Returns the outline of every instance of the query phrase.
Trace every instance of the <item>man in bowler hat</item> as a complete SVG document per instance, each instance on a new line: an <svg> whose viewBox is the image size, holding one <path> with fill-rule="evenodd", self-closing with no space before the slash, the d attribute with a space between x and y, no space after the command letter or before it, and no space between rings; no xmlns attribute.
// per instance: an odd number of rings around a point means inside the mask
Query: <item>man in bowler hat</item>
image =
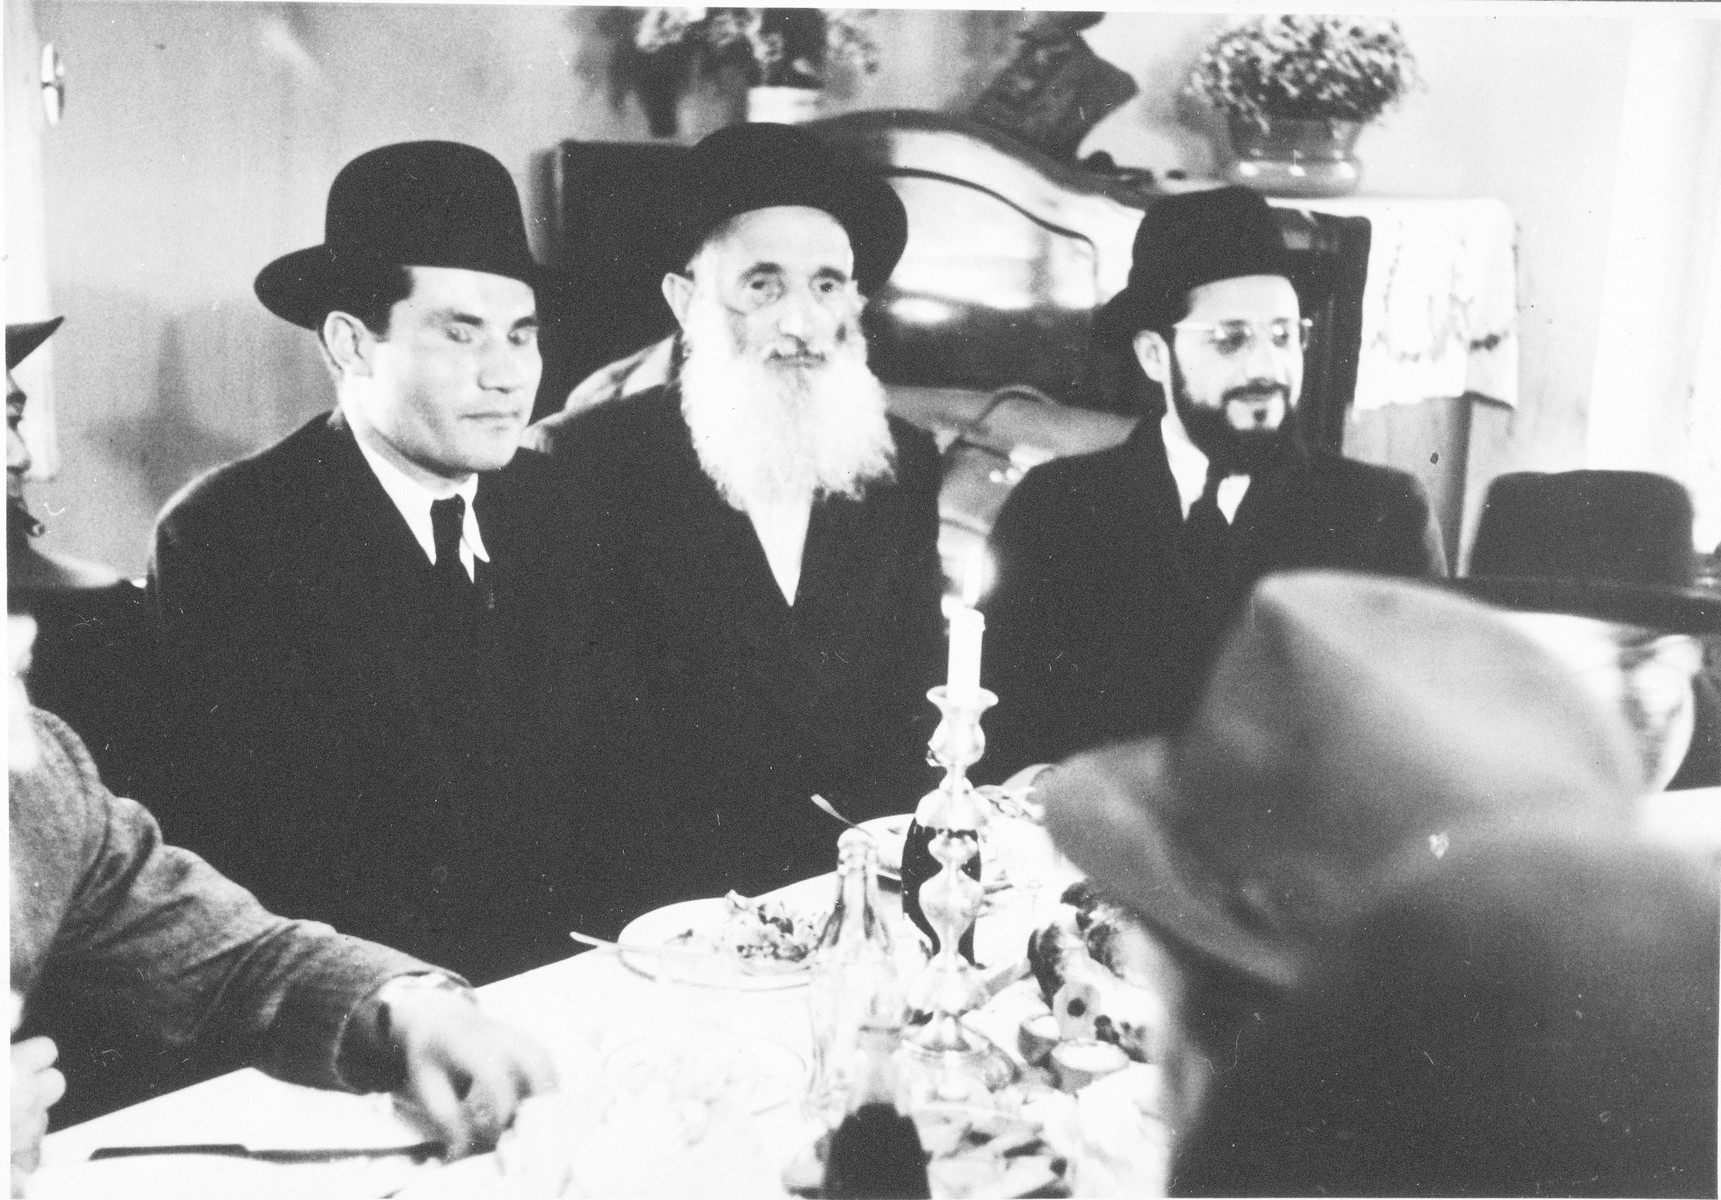
<svg viewBox="0 0 1721 1200"><path fill-rule="evenodd" d="M277 258L256 277L256 295L274 315L315 333L337 405L276 444L197 479L167 504L157 523L149 583L169 661L177 721L166 771L176 789L157 803L170 836L189 845L284 915L316 918L445 964L480 983L562 956L577 921L578 848L556 789L577 786L578 770L550 770L549 759L583 732L567 721L558 741L536 733L560 686L547 673L566 661L547 613L577 605L549 532L568 523L549 464L518 448L541 372L535 292L542 270L530 255L515 183L496 158L465 144L420 141L372 149L343 167L329 191L324 243Z"/></svg>
<svg viewBox="0 0 1721 1200"><path fill-rule="evenodd" d="M675 234L679 269L664 276L662 292L680 327L674 376L667 385L583 412L561 413L534 427L534 436L578 486L601 553L600 608L625 659L614 671L623 720L615 741L633 746L632 828L621 832L644 903L737 890L750 894L831 868L834 826L808 802L821 792L854 818L910 809L931 783L924 756L934 710L925 697L942 668L941 570L937 555L939 460L930 438L886 412L883 388L868 369L860 316L867 294L887 280L907 241L905 208L885 181L828 150L813 134L786 126L752 123L719 130L690 150L685 163Z"/></svg>
<svg viewBox="0 0 1721 1200"><path fill-rule="evenodd" d="M1703 867L1633 843L1632 817L1643 774L1619 717L1595 704L1561 663L1492 609L1441 590L1367 576L1311 571L1263 580L1225 645L1195 716L1180 731L1073 757L1040 786L1054 840L1109 897L1133 911L1179 966L1179 1023L1207 1064L1183 1075L1207 1091L1180 1126L1171 1190L1178 1195L1639 1193L1658 1158L1674 1173L1649 1194L1690 1187L1706 1149L1713 1188L1716 925L1715 878Z"/></svg>
<svg viewBox="0 0 1721 1200"><path fill-rule="evenodd" d="M1662 475L1631 471L1581 470L1557 473L1520 472L1501 476L1489 486L1467 574L1456 586L1477 597L1513 610L1516 622L1569 665L1602 703L1621 714L1633 731L1650 791L1721 786L1721 681L1705 663L1703 638L1721 634L1721 594L1698 586L1691 499L1681 484Z"/></svg>
<svg viewBox="0 0 1721 1200"><path fill-rule="evenodd" d="M1424 492L1412 477L1304 445L1295 418L1303 385L1303 350L1310 327L1282 235L1265 200L1248 189L1234 187L1163 198L1147 211L1137 232L1128 284L1096 318L1096 342L1122 343L1167 398L1116 448L1042 464L1014 489L991 531L998 583L988 605L987 685L1002 698L989 722L989 770L1003 773L1111 740L1167 729L1187 716L1215 644L1254 582L1273 569L1347 568L1404 576L1444 575L1444 563Z"/></svg>

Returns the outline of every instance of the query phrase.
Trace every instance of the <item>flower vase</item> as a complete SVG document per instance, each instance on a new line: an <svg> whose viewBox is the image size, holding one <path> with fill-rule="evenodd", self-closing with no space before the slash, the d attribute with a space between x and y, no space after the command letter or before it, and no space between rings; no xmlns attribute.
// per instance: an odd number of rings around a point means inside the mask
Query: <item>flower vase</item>
<svg viewBox="0 0 1721 1200"><path fill-rule="evenodd" d="M654 138L672 138L679 132L679 105L690 84L688 62L678 54L667 52L640 57L634 69L634 90L646 119L650 135Z"/></svg>
<svg viewBox="0 0 1721 1200"><path fill-rule="evenodd" d="M818 118L822 94L818 88L786 86L754 86L747 90L747 121L754 123L764 122L787 124L800 124Z"/></svg>
<svg viewBox="0 0 1721 1200"><path fill-rule="evenodd" d="M1235 159L1225 173L1228 180L1273 195L1293 197L1330 197L1351 194L1360 183L1361 167L1354 157L1354 148L1363 123L1356 121L1282 118L1267 116L1264 125L1249 119L1233 117L1229 124Z"/></svg>

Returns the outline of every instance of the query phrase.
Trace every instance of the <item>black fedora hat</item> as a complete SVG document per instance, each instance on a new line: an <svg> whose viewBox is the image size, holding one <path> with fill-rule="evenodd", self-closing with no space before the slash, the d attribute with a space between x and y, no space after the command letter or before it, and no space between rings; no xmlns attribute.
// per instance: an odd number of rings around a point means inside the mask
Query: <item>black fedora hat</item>
<svg viewBox="0 0 1721 1200"><path fill-rule="evenodd" d="M1520 610L1587 616L1671 632L1699 634L1721 632L1721 594L1698 587L1691 498L1681 484L1662 475L1637 471L1582 470L1558 473L1520 472L1498 476L1488 490L1466 576L1453 584L1478 599Z"/></svg>
<svg viewBox="0 0 1721 1200"><path fill-rule="evenodd" d="M854 276L862 292L869 292L887 280L900 258L907 241L907 212L893 188L877 173L837 153L814 134L792 126L768 123L730 125L707 136L689 152L681 178L681 193L675 225L676 250L681 262L689 260L712 233L735 216L758 209L782 206L805 206L828 212L847 232L855 259Z"/></svg>
<svg viewBox="0 0 1721 1200"><path fill-rule="evenodd" d="M543 271L530 254L517 189L507 169L489 153L469 145L441 140L386 145L358 156L341 169L329 190L323 244L284 255L267 265L255 279L255 292L268 310L293 323L313 330L321 324L342 280L356 271L388 266L419 266L457 268L511 277L536 287Z"/></svg>
<svg viewBox="0 0 1721 1200"><path fill-rule="evenodd" d="M1103 306L1096 318L1096 336L1106 338L1128 337L1141 330L1175 322L1186 313L1187 294L1194 288L1217 280L1257 275L1281 275L1296 284L1307 308L1315 299L1323 281L1304 272L1299 276L1274 212L1260 193L1239 185L1163 197L1152 204L1137 227L1127 285Z"/></svg>
<svg viewBox="0 0 1721 1200"><path fill-rule="evenodd" d="M57 330L65 318L56 317L47 321L32 323L8 324L6 328L6 365L8 372L18 366Z"/></svg>

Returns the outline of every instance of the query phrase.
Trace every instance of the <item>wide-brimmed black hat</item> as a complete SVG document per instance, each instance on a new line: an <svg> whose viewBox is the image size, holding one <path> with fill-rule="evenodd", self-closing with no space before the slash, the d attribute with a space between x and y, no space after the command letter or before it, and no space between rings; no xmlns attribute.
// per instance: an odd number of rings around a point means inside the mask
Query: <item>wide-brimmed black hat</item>
<svg viewBox="0 0 1721 1200"><path fill-rule="evenodd" d="M816 135L798 128L770 122L732 125L710 134L689 151L681 178L681 197L675 225L676 250L680 261L688 261L711 234L729 220L748 211L781 206L805 206L828 212L846 231L855 257L854 276L862 292L869 292L886 281L902 255L907 239L907 213L895 190L872 169L839 155Z"/></svg>
<svg viewBox="0 0 1721 1200"><path fill-rule="evenodd" d="M1096 336L1125 335L1175 322L1187 313L1187 295L1194 287L1224 279L1258 275L1280 275L1299 283L1293 270L1293 261L1274 213L1261 194L1245 187L1235 186L1168 196L1154 201L1136 230L1127 285L1103 306L1096 319Z"/></svg>
<svg viewBox="0 0 1721 1200"><path fill-rule="evenodd" d="M254 284L257 296L270 311L294 324L313 329L321 325L343 280L356 271L393 265L456 268L510 277L536 287L543 271L530 254L517 189L507 169L489 153L469 145L436 140L382 146L352 159L336 176L327 199L324 243L277 258L260 272Z"/></svg>
<svg viewBox="0 0 1721 1200"><path fill-rule="evenodd" d="M33 323L8 324L6 328L6 367L9 372L19 365L56 331L63 321L64 317L56 317L46 321Z"/></svg>
<svg viewBox="0 0 1721 1200"><path fill-rule="evenodd" d="M1665 631L1696 634L1721 632L1721 594L1698 587L1691 500L1683 485L1662 475L1636 471L1582 470L1558 473L1521 472L1499 476L1488 489L1467 574L1454 585L1479 599L1520 610L1587 616Z"/></svg>
<svg viewBox="0 0 1721 1200"><path fill-rule="evenodd" d="M1421 870L1451 870L1507 832L1592 829L1627 838L1643 778L1622 717L1595 704L1563 665L1490 608L1431 585L1334 571L1270 575L1257 586L1225 645L1194 717L1178 732L1079 755L1050 772L1038 789L1055 842L1100 889L1177 943L1270 986L1293 986L1344 927L1397 881Z"/></svg>

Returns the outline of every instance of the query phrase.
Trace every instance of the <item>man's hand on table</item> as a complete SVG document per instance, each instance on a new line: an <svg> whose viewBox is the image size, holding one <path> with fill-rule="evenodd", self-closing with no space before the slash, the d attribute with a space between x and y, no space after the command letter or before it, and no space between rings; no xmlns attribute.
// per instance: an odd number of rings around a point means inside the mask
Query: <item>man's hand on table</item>
<svg viewBox="0 0 1721 1200"><path fill-rule="evenodd" d="M66 1085L62 1073L53 1067L58 1049L48 1037L33 1037L11 1045L10 1072L11 1136L11 1193L13 1197L23 1196L26 1182L38 1165L42 1138L46 1133L49 1108L62 1097Z"/></svg>
<svg viewBox="0 0 1721 1200"><path fill-rule="evenodd" d="M447 1146L450 1159L491 1149L513 1120L519 1104L528 1097L554 1092L559 1084L549 1055L534 1041L484 1014L464 989L430 985L385 989L388 1037L404 1065L404 1079L396 1092L420 1111Z"/></svg>

